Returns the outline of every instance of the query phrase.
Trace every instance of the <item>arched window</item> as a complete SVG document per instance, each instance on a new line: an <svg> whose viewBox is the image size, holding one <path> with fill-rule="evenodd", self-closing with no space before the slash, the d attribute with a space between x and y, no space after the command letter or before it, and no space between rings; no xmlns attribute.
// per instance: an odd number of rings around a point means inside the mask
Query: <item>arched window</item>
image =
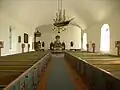
<svg viewBox="0 0 120 90"><path fill-rule="evenodd" d="M87 50L86 43L87 45L87 33L84 33L83 36L83 49L86 50Z"/></svg>
<svg viewBox="0 0 120 90"><path fill-rule="evenodd" d="M100 51L104 53L108 53L110 50L110 29L108 24L104 24L101 29L101 38L100 47Z"/></svg>

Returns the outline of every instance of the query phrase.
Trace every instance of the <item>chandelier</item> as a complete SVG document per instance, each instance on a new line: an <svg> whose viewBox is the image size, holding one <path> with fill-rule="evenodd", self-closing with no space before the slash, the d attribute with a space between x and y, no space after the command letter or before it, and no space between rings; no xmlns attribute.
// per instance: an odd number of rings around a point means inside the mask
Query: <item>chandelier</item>
<svg viewBox="0 0 120 90"><path fill-rule="evenodd" d="M59 33L66 30L66 27L64 27L69 25L69 23L75 18L69 19L67 21L66 16L66 14L65 9L62 9L62 0L58 0L58 11L56 13L56 18L52 20L54 21L53 26L54 26L53 31L57 31Z"/></svg>

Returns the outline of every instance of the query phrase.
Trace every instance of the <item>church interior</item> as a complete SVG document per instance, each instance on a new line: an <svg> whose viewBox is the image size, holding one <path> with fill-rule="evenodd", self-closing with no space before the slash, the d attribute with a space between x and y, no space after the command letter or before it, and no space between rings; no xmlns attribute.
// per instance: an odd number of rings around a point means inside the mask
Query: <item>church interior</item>
<svg viewBox="0 0 120 90"><path fill-rule="evenodd" d="M120 29L120 25L118 21L120 20L120 0L0 0L0 90L120 90Z"/></svg>

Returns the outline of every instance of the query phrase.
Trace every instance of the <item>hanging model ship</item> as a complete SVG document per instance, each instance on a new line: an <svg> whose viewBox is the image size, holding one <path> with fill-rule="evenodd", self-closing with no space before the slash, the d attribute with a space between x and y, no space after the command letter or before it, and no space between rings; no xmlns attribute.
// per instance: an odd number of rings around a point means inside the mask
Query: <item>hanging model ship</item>
<svg viewBox="0 0 120 90"><path fill-rule="evenodd" d="M54 28L53 30L57 31L59 33L62 31L66 30L65 26L68 26L69 24L74 18L70 19L71 20L66 20L65 10L62 11L62 10L63 9L59 10L58 11L56 14L56 19L53 19L54 23L53 22Z"/></svg>
<svg viewBox="0 0 120 90"><path fill-rule="evenodd" d="M72 19L60 22L56 22L55 21L54 26L59 27L63 27L69 25L69 23L75 18L72 18Z"/></svg>

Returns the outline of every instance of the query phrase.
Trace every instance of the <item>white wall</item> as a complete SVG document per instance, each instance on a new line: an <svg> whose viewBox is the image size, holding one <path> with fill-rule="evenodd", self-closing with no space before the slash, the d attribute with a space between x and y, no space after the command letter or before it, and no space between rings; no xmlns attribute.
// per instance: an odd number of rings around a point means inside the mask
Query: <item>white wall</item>
<svg viewBox="0 0 120 90"><path fill-rule="evenodd" d="M21 52L21 44L18 43L18 36L21 36L22 44L24 41L24 33L28 33L31 40L32 38L30 37L33 37L32 34L31 30L27 27L11 18L5 14L1 14L0 17L0 41L4 41L4 48L2 48L2 55L6 55L10 54L19 53ZM12 49L10 49L10 44L9 41L10 43L9 37L10 33L9 30L9 26L11 26L12 32ZM30 45L32 43L30 39L29 41ZM27 50L27 46L25 49L25 53Z"/></svg>
<svg viewBox="0 0 120 90"><path fill-rule="evenodd" d="M42 36L36 40L38 41L41 40L39 41L44 41L45 43L45 49L49 49L49 47L50 43L55 41L55 37L56 35L60 35L61 39L60 37L60 40L62 43L64 41L66 45L66 49L70 49L71 47L70 46L70 42L73 41L74 42L74 46L71 48L80 49L81 47L81 29L75 26L68 26L66 31L62 32L59 34L56 32L52 30L52 25L44 25L40 27L40 31L42 34Z"/></svg>
<svg viewBox="0 0 120 90"><path fill-rule="evenodd" d="M103 24L109 24L110 28L110 53L113 54L117 54L116 51L115 45L115 41L120 40L120 23L119 25L120 17L119 16L120 14L115 14L115 15L108 19L103 21L104 22L99 23L92 27L85 30L84 32L87 32L88 36L88 41L89 45L91 42L95 42L96 44L96 51L99 52L100 50L100 42L101 28Z"/></svg>

